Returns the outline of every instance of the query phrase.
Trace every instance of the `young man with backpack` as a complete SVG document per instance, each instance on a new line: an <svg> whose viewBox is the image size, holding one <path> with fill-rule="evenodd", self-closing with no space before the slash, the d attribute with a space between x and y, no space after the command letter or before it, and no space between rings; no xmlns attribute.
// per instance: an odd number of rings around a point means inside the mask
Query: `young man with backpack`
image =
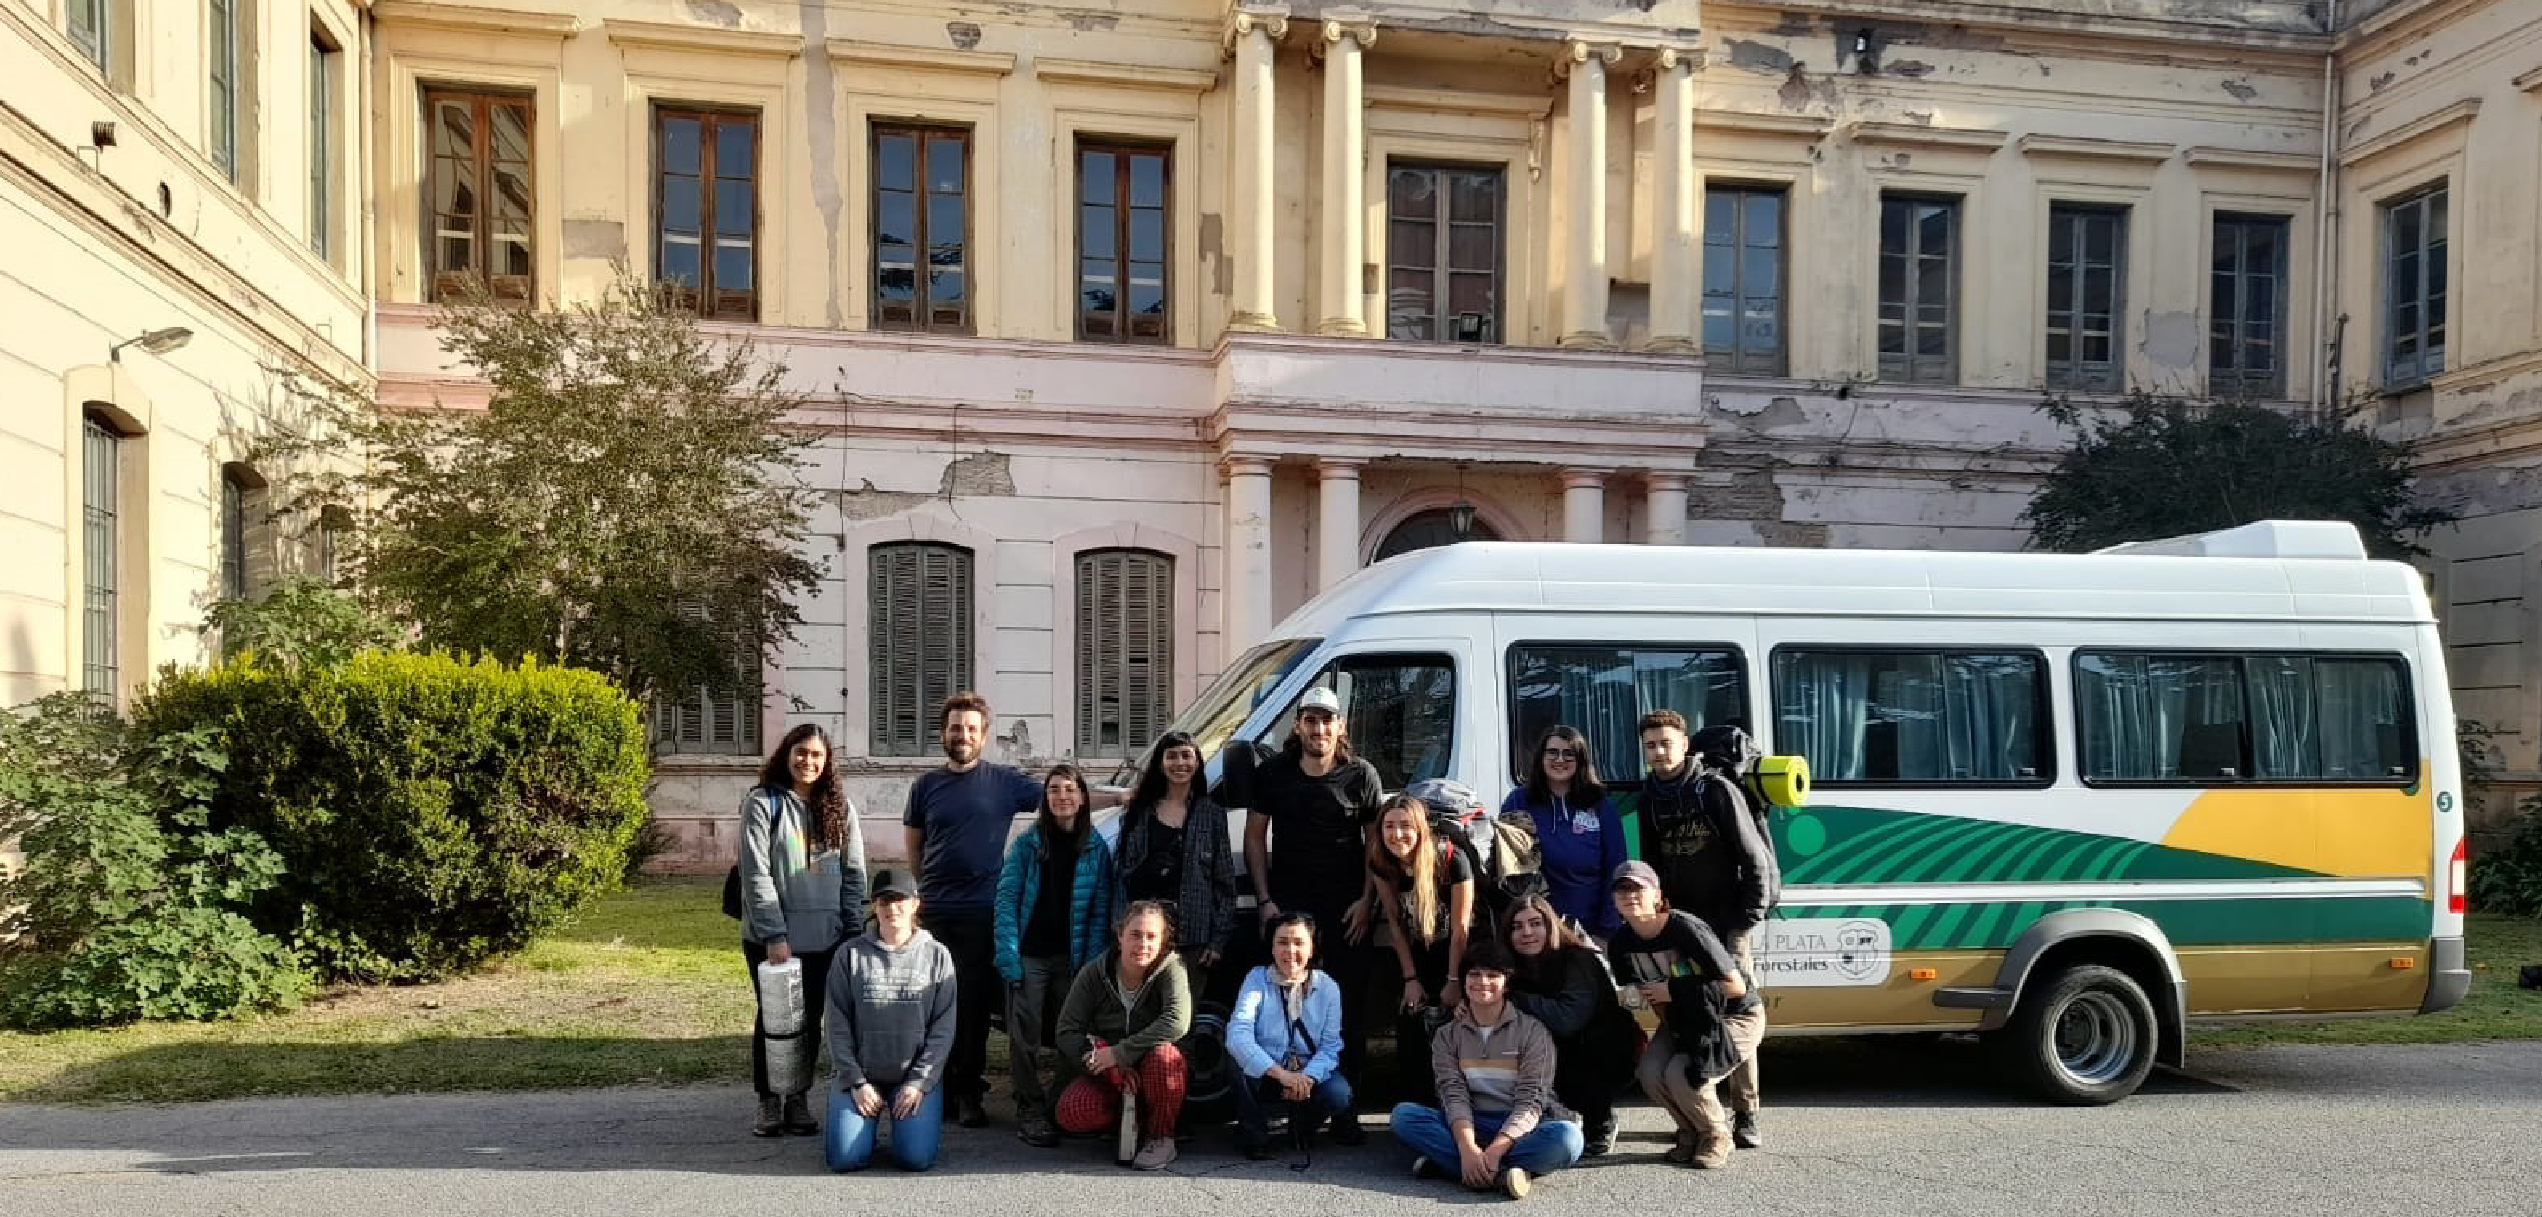
<svg viewBox="0 0 2542 1217"><path fill-rule="evenodd" d="M1779 895L1779 868L1762 820L1735 773L1713 765L1691 749L1686 721L1676 710L1659 709L1642 716L1638 725L1647 775L1637 799L1639 858L1655 870L1667 905L1701 919L1732 953L1742 974L1754 976L1750 937L1764 922ZM1754 1054L1720 1083L1721 1100L1731 1113L1733 1144L1742 1149L1761 1145L1757 1114L1760 1098L1756 1060ZM1706 730L1707 742L1735 765L1735 747Z"/></svg>

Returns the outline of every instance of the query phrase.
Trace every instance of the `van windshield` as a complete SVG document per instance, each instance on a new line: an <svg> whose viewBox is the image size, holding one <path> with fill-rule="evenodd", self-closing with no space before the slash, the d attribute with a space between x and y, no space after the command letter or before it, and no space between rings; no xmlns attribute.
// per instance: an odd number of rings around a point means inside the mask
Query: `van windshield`
<svg viewBox="0 0 2542 1217"><path fill-rule="evenodd" d="M1263 698L1314 650L1317 638L1275 640L1258 646L1241 657L1172 722L1168 730L1190 733L1202 757L1214 757Z"/></svg>

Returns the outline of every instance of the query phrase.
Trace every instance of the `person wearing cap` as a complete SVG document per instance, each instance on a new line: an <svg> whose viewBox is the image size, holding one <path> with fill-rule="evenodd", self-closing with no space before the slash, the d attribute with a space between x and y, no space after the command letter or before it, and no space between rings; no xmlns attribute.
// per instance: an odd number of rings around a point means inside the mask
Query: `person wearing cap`
<svg viewBox="0 0 2542 1217"><path fill-rule="evenodd" d="M937 1161L944 1115L943 1069L956 1035L959 981L950 951L917 923L920 902L915 885L903 876L885 870L876 877L873 927L838 950L826 982L827 1033L836 1081L830 1094L826 1160L832 1171L860 1171L872 1161L881 1129L888 1123L890 1156L903 1170L929 1170Z"/></svg>
<svg viewBox="0 0 2542 1217"><path fill-rule="evenodd" d="M1578 1162L1584 1137L1577 1119L1557 1100L1553 1088L1558 1053L1548 1028L1508 1001L1509 955L1489 939L1478 942L1464 963L1464 999L1457 1013L1432 1039L1431 1060L1440 1105L1398 1104L1390 1123L1397 1140L1414 1153L1412 1172L1415 1178L1454 1178L1475 1190L1497 1187L1514 1200L1528 1195L1535 1179Z"/></svg>
<svg viewBox="0 0 2542 1217"><path fill-rule="evenodd" d="M1628 857L1628 845L1617 808L1599 778L1593 754L1584 736L1574 727L1558 724L1545 730L1528 760L1526 780L1505 799L1501 815L1526 814L1535 826L1547 899L1557 912L1601 940L1619 923L1606 889L1608 876Z"/></svg>
<svg viewBox="0 0 2542 1217"><path fill-rule="evenodd" d="M1364 948L1374 909L1373 885L1365 862L1383 795L1383 781L1374 766L1350 752L1340 700L1329 687L1309 687L1298 704L1291 736L1282 752L1256 769L1245 828L1244 855L1261 925L1268 927L1286 912L1306 912L1321 926L1318 963L1346 996L1340 1068L1347 1076L1364 1077L1367 1031L1364 1003L1356 1000L1372 983L1375 952ZM1335 1120L1334 1137L1339 1144L1358 1145L1365 1137L1354 1115Z"/></svg>
<svg viewBox="0 0 2542 1217"><path fill-rule="evenodd" d="M1637 859L1618 866L1611 884L1612 897L1623 923L1606 943L1612 977L1631 999L1660 1013L1660 1024L1636 1067L1636 1078L1647 1097L1669 1113L1677 1129L1676 1142L1667 1159L1707 1169L1727 1165L1732 1149L1731 1122L1718 1094L1718 1083L1753 1055L1764 1031L1763 1004L1730 951L1701 919L1670 907L1656 869Z"/></svg>

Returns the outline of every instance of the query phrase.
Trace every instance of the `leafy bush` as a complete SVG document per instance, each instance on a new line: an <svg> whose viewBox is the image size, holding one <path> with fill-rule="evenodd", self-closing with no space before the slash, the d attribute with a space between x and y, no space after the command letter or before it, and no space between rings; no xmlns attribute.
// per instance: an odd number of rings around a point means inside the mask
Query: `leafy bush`
<svg viewBox="0 0 2542 1217"><path fill-rule="evenodd" d="M281 667L340 666L362 651L392 647L402 639L397 627L369 611L359 600L316 579L301 577L286 580L257 599L223 599L207 611L204 632L218 634L225 654L239 656L252 653Z"/></svg>
<svg viewBox="0 0 2542 1217"><path fill-rule="evenodd" d="M2509 825L2502 843L2481 852L2470 864L2466 895L2471 906L2482 911L2528 917L2542 917L2542 796L2526 799Z"/></svg>
<svg viewBox="0 0 2542 1217"><path fill-rule="evenodd" d="M147 697L138 717L152 731L213 728L229 741L232 759L210 800L211 824L261 833L286 859L286 873L252 913L259 926L292 939L330 979L414 981L456 974L520 947L620 881L626 854L646 816L647 750L635 703L593 672L526 664L517 667L431 655L367 651L339 668L280 669L252 660L170 677Z"/></svg>
<svg viewBox="0 0 2542 1217"><path fill-rule="evenodd" d="M141 737L82 694L56 694L17 714L0 715L0 840L18 836L27 866L0 884L0 1023L25 1029L115 1023L141 1019L207 1019L293 1004L307 993L310 979L296 954L241 915L241 909L280 876L282 860L258 835L242 827L211 831L206 803L227 761L213 732L198 729Z"/></svg>

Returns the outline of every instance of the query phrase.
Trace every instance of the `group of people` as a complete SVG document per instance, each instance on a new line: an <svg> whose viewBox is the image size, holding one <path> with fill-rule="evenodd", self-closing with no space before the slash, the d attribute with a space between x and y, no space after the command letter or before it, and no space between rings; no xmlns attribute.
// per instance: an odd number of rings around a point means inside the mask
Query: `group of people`
<svg viewBox="0 0 2542 1217"><path fill-rule="evenodd" d="M989 1124L984 1069L991 1013L1003 1002L1018 1137L1048 1147L1065 1135L1111 1134L1123 1164L1152 1171L1173 1162L1192 1068L1184 1050L1201 998L1232 991L1222 1032L1240 1150L1254 1159L1365 1139L1357 1107L1382 966L1397 965L1392 1130L1420 1174L1525 1196L1536 1177L1613 1148L1616 1096L1629 1077L1676 1123L1669 1160L1710 1168L1760 1141L1754 1052L1765 1028L1749 953L1779 884L1771 845L1742 788L1691 756L1685 719L1660 709L1638 723L1648 776L1636 797L1640 858L1626 840L1626 808L1600 783L1587 741L1570 726L1546 730L1499 816L1532 827L1541 860L1526 882L1486 874L1458 837L1484 810L1464 786L1433 780L1388 797L1375 767L1351 754L1339 698L1320 686L1303 695L1285 748L1244 767L1242 847L1200 780L1204 759L1189 735L1164 736L1127 796L1095 790L1073 766L1058 765L1040 780L983 759L990 709L975 693L948 698L939 721L946 764L913 783L903 819L908 870L874 878L868 929L863 843L818 727L790 731L744 804L739 865L747 962L798 958L826 997L804 1022L831 1050L826 1159L835 1171L867 1167L886 1124L892 1161L914 1171L934 1164L946 1115L969 1128ZM763 1037L753 1034L759 1136L819 1133L808 1094L771 1094ZM1115 801L1124 807L1108 843L1092 816ZM1239 882L1251 883L1255 923L1238 909ZM1632 1009L1652 1010L1657 1028L1645 1037Z"/></svg>

